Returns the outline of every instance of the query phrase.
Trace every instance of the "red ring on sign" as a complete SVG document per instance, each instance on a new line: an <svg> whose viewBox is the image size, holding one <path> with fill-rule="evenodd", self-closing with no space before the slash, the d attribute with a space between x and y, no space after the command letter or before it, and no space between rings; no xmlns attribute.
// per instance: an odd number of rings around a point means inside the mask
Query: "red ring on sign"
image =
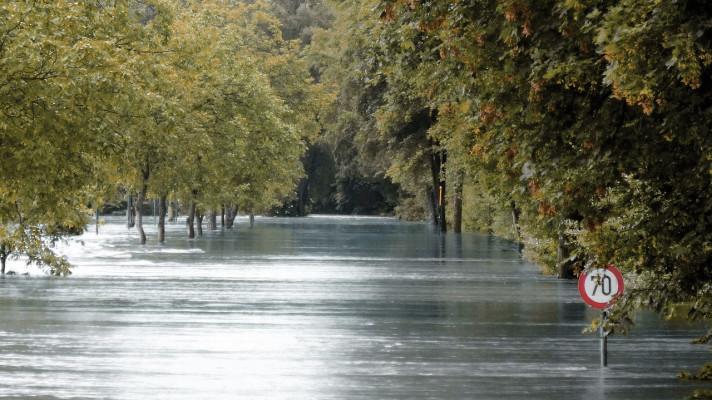
<svg viewBox="0 0 712 400"><path fill-rule="evenodd" d="M609 303L596 302L588 296L585 290L585 283L589 274L585 272L579 275L578 288L580 295L587 304L598 309L605 309L615 302L615 300L624 292L624 282L622 274L618 268L611 264L609 264L604 269L611 271L618 281L618 290Z"/></svg>

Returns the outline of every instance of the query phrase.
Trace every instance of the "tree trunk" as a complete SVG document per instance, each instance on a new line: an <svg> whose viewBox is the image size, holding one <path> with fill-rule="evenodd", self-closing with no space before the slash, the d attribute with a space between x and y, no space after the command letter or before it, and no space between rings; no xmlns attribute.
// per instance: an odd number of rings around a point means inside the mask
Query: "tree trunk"
<svg viewBox="0 0 712 400"><path fill-rule="evenodd" d="M204 216L202 212L198 212L196 213L197 221L197 233L199 237L203 236L203 235L202 223Z"/></svg>
<svg viewBox="0 0 712 400"><path fill-rule="evenodd" d="M133 198L131 194L129 192L127 200L127 228L131 228L135 226L135 218L134 211Z"/></svg>
<svg viewBox="0 0 712 400"><path fill-rule="evenodd" d="M439 181L437 186L438 190L437 203L439 230L443 233L447 233L446 208L446 173L445 166L447 157L447 153L444 151L439 151L438 158L439 170L437 174Z"/></svg>
<svg viewBox="0 0 712 400"><path fill-rule="evenodd" d="M95 210L95 234L98 235L99 233L99 210L98 205Z"/></svg>
<svg viewBox="0 0 712 400"><path fill-rule="evenodd" d="M226 206L222 205L221 210L221 227L224 228L225 228L225 207Z"/></svg>
<svg viewBox="0 0 712 400"><path fill-rule="evenodd" d="M232 207L229 207L229 205L226 209L226 226L225 224L226 229L232 229L234 220Z"/></svg>
<svg viewBox="0 0 712 400"><path fill-rule="evenodd" d="M463 196L464 176L464 172L459 171L456 178L454 196L453 203L454 208L453 223L453 231L456 233L462 233L462 218Z"/></svg>
<svg viewBox="0 0 712 400"><path fill-rule="evenodd" d="M521 231L519 223L520 210L516 206L515 200L511 200L510 204L512 212L512 216L515 238L518 243L518 247L520 254L525 246L524 245L521 235Z"/></svg>
<svg viewBox="0 0 712 400"><path fill-rule="evenodd" d="M0 247L0 275L4 275L5 273L6 265L6 261L10 253L7 248L8 247L4 244L3 243Z"/></svg>
<svg viewBox="0 0 712 400"><path fill-rule="evenodd" d="M208 215L208 229L211 230L217 230L217 215L215 211L211 209Z"/></svg>
<svg viewBox="0 0 712 400"><path fill-rule="evenodd" d="M187 225L188 233L188 238L191 239L195 238L194 219L195 221L196 205L195 203L192 199L190 202L188 216L186 221Z"/></svg>
<svg viewBox="0 0 712 400"><path fill-rule="evenodd" d="M298 192L297 216L306 216L307 213L306 208L306 204L308 200L308 182L306 178L304 178L299 182L297 190Z"/></svg>
<svg viewBox="0 0 712 400"><path fill-rule="evenodd" d="M176 221L177 213L177 206L175 202L171 201L168 206L167 214L167 218L169 222L174 222Z"/></svg>
<svg viewBox="0 0 712 400"><path fill-rule="evenodd" d="M140 242L141 246L146 244L146 237L145 232L143 228L143 218L142 210L145 198L147 192L149 173L149 167L147 163L142 171L142 177L141 188L138 194L136 203L134 207L135 211L138 232L139 232Z"/></svg>
<svg viewBox="0 0 712 400"><path fill-rule="evenodd" d="M430 151L431 153L430 160L432 183L432 193L431 195L433 204L432 208L434 212L432 220L434 226L441 227L442 223L441 197L443 194L441 187L441 165L442 167L441 153L432 149L435 145L431 140L430 144L431 148Z"/></svg>
<svg viewBox="0 0 712 400"><path fill-rule="evenodd" d="M166 213L167 199L167 195L163 194L160 197L158 204L158 243L165 243L165 229Z"/></svg>
<svg viewBox="0 0 712 400"><path fill-rule="evenodd" d="M144 202L145 190L146 185L143 185L142 190L138 194L136 203L134 207L136 216L136 224L139 235L140 244L144 245L146 242L146 237L145 232L143 228L142 211L142 207Z"/></svg>
<svg viewBox="0 0 712 400"><path fill-rule="evenodd" d="M425 189L426 197L426 205L431 217L431 222L433 226L437 226L437 212L435 202L435 193L433 189L430 185L426 185Z"/></svg>
<svg viewBox="0 0 712 400"><path fill-rule="evenodd" d="M250 228L253 228L254 226L255 217L254 214L250 213L249 216L249 220Z"/></svg>
<svg viewBox="0 0 712 400"><path fill-rule="evenodd" d="M446 183L444 179L440 182L439 189L439 201L438 199L439 207L439 225L441 233L447 233L446 208Z"/></svg>
<svg viewBox="0 0 712 400"><path fill-rule="evenodd" d="M226 228L228 229L232 229L234 224L234 221L237 215L237 208L230 205L226 208Z"/></svg>

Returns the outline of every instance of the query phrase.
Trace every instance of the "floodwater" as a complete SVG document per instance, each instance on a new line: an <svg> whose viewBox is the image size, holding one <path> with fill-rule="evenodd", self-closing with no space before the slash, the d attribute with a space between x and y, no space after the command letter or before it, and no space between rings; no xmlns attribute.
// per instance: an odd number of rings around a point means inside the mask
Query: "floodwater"
<svg viewBox="0 0 712 400"><path fill-rule="evenodd" d="M695 369L712 356L706 348L689 342L703 330L642 315L632 336L613 336L609 342L611 368L600 370L597 337L580 333L596 314L580 301L575 283L542 276L533 265L520 259L512 243L479 234L437 236L425 225L378 218L315 217L299 219L258 218L253 230L240 218L235 231L206 232L204 238L186 241L183 224L168 225L168 242L160 247L151 235L147 247L136 246L135 230L129 231L118 217L101 227L101 234L87 233L81 238L85 244L74 243L61 249L77 266L71 278L47 278L30 266L31 276L0 277L0 399L302 399L683 399L699 386L675 379L678 371ZM9 268L24 273L25 266L15 262Z"/></svg>

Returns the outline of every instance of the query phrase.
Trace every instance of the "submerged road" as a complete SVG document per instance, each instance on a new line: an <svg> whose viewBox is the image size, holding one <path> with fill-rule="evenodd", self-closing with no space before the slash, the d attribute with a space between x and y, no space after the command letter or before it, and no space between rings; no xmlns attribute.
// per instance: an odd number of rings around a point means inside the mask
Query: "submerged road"
<svg viewBox="0 0 712 400"><path fill-rule="evenodd" d="M534 265L520 259L514 244L480 234L437 236L426 225L379 218L316 217L295 219L260 218L252 230L240 219L234 231L207 232L202 239L187 241L182 224L168 225L168 243L158 246L149 225L149 246L138 246L135 230L129 231L118 218L101 227L100 236L89 233L62 250L76 266L74 275L65 279L47 279L30 266L31 277L16 276L0 278L0 399L455 399L622 399L683 399L697 387L674 378L680 369L696 369L711 357L706 347L689 344L702 330L659 320L655 315L642 314L632 335L609 339L610 369L600 371L597 338L580 333L596 314L580 301L575 283L541 276ZM26 267L16 262L9 267L23 273Z"/></svg>

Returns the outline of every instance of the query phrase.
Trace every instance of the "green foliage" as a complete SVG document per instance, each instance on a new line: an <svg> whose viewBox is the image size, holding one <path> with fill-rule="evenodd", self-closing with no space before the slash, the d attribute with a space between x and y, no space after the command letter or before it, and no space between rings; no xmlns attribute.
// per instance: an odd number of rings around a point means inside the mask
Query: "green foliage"
<svg viewBox="0 0 712 400"><path fill-rule="evenodd" d="M50 247L62 233L79 231L87 220L83 212L87 192L85 188L94 181L93 167L96 155L109 146L111 133L107 121L111 120L110 101L113 76L112 68L118 62L111 50L116 46L115 38L106 35L107 27L112 25L115 16L128 12L124 7L102 8L82 3L60 1L52 3L36 3L9 2L0 5L0 139L3 154L0 158L0 239L4 252L27 254L29 261L47 264L53 274L67 274L67 261L53 255Z"/></svg>
<svg viewBox="0 0 712 400"><path fill-rule="evenodd" d="M338 3L334 33L314 36L315 48L339 50L323 51L320 60L330 66L325 74L337 87L336 120L330 128L335 139L356 144L356 159L365 158L373 169L384 172L411 194L430 179L423 157L434 147L447 153L447 181L464 172L466 192L473 198L465 200L466 223L472 228L517 237L526 244L526 252L553 272L614 263L625 271L628 292L616 304L613 315L617 330L626 330L632 312L645 306L671 316L681 303L690 305L685 316L692 320L712 320L712 136L709 129L712 123L712 9L703 1L690 0L678 2L623 0L609 1L529 0L421 1L388 0ZM413 124L425 110L432 120ZM515 228L506 229L506 220L514 221Z"/></svg>
<svg viewBox="0 0 712 400"><path fill-rule="evenodd" d="M0 7L0 133L3 155L0 165L0 243L3 257L24 255L27 261L47 266L53 274L68 274L69 264L51 251L52 245L66 235L82 232L88 218L87 203L97 209L118 187L138 194L138 212L146 196L172 197L197 204L202 211L237 204L252 212L263 211L290 194L302 172L300 161L305 142L316 136L321 87L313 84L307 66L298 55L300 43L284 41L272 6L266 3L236 4L213 1L180 2L156 0L101 3L63 1L48 3L3 3Z"/></svg>

